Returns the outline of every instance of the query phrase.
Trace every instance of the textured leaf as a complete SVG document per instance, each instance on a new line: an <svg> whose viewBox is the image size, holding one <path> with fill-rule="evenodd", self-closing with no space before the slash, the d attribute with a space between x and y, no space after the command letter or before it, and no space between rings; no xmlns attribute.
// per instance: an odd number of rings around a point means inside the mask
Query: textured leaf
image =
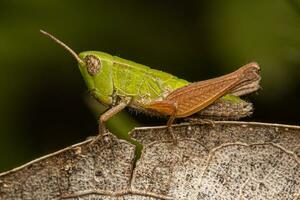
<svg viewBox="0 0 300 200"><path fill-rule="evenodd" d="M283 125L239 122L216 122L214 126L210 125L196 125L184 124L174 126L174 132L178 138L178 145L174 145L165 127L137 128L131 132L131 136L145 145L140 159L134 164L135 146L111 136L110 140L100 141L91 144L87 141L72 146L29 163L13 170L0 174L0 199L130 199L241 199L289 199L294 200L299 199L300 189L300 166L299 162L300 148L300 127Z"/></svg>

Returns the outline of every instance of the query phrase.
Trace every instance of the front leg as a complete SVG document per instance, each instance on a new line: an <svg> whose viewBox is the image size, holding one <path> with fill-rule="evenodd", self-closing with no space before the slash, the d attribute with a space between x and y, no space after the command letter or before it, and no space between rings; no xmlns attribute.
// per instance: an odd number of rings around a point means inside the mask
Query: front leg
<svg viewBox="0 0 300 200"><path fill-rule="evenodd" d="M99 133L97 137L93 140L93 142L101 138L101 139L106 135L107 131L106 127L105 126L105 122L128 106L131 101L132 98L131 97L129 98L125 98L120 100L117 105L116 105L112 107L104 113L99 117Z"/></svg>

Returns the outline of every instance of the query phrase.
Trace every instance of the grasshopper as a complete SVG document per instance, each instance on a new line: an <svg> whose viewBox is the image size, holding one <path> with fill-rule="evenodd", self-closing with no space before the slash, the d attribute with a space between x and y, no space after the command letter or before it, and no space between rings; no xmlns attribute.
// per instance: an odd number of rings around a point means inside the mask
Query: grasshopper
<svg viewBox="0 0 300 200"><path fill-rule="evenodd" d="M50 38L64 48L75 58L78 63L79 69L92 96L99 102L110 107L107 111L102 114L99 119L99 137L106 134L105 122L126 107L132 108L138 111L153 115L170 117L167 123L168 129L172 136L174 142L176 139L171 128L173 121L177 118L185 118L195 114L204 119L234 119L234 120L251 115L253 109L252 104L242 100L239 96L246 95L259 89L260 75L260 67L256 62L252 62L243 66L231 73L212 79L191 83L165 72L150 68L144 65L102 52L98 51L86 51L78 54L65 44L52 35L42 30L42 33Z"/></svg>

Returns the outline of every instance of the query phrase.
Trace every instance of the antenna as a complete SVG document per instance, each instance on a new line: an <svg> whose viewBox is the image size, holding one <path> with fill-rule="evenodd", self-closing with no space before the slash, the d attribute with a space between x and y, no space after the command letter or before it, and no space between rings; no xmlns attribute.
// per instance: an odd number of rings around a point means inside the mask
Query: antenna
<svg viewBox="0 0 300 200"><path fill-rule="evenodd" d="M77 62L82 64L85 62L77 55L78 54L69 47L61 41L49 33L45 31L41 30L40 31L40 32L48 37L61 46L69 52L70 52L73 57L77 60Z"/></svg>

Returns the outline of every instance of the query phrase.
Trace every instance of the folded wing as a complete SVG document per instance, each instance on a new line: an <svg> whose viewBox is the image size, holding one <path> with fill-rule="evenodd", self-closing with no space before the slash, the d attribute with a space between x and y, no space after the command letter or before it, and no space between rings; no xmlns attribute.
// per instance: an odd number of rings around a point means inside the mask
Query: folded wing
<svg viewBox="0 0 300 200"><path fill-rule="evenodd" d="M214 102L221 97L227 94L233 94L237 96L244 95L259 89L259 85L260 77L259 73L260 69L257 63L253 62L248 64L229 74L216 78L198 82L192 83L186 86L173 91L162 101L156 101L147 106L147 108L165 115L173 115L175 114L176 118L189 116L200 111L208 106Z"/></svg>

